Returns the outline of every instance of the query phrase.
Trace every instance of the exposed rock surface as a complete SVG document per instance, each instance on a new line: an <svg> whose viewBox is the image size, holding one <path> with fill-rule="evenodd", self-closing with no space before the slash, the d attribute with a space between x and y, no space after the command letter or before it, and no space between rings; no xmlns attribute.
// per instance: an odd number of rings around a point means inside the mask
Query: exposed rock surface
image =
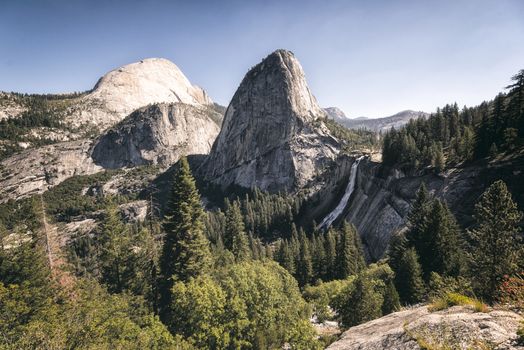
<svg viewBox="0 0 524 350"><path fill-rule="evenodd" d="M159 104L142 108L134 112L120 123L106 132L97 142L92 153L94 161L105 168L118 168L149 164L158 165L165 167L175 163L182 155L199 154L208 154L219 131L219 127L214 120L221 116L208 106L191 105L179 103L172 104Z"/></svg>
<svg viewBox="0 0 524 350"><path fill-rule="evenodd" d="M148 204L147 200L138 200L140 201L135 201L128 203L123 204L119 206L120 211L126 223L127 222L140 222L145 220L147 216Z"/></svg>
<svg viewBox="0 0 524 350"><path fill-rule="evenodd" d="M11 118L15 118L22 113L27 110L27 107L21 105L17 99L13 98L12 94L0 91L0 121Z"/></svg>
<svg viewBox="0 0 524 350"><path fill-rule="evenodd" d="M167 167L178 160L181 155L196 154L207 154L219 130L222 114L203 90L191 84L174 63L164 59L148 59L114 70L102 77L91 92L73 98L67 97L66 106L60 115L71 130L102 130L121 122L118 126L109 131L96 141L81 139L74 141L67 140L84 137L82 133L57 133L53 130L35 128L29 131L30 136L37 138L41 136L58 143L34 149L29 149L0 162L0 202L43 192L72 176L92 174L107 168L117 168L149 164ZM2 92L0 110L6 113L11 111L15 98ZM31 145L23 143L18 146L25 149ZM141 109L122 120L130 113L140 108ZM92 160L91 155L95 157L96 163Z"/></svg>
<svg viewBox="0 0 524 350"><path fill-rule="evenodd" d="M323 108L328 117L343 125L345 121L349 120L349 119L341 109L337 107L326 107L328 108Z"/></svg>
<svg viewBox="0 0 524 350"><path fill-rule="evenodd" d="M381 173L381 165L366 159L362 161L358 168L356 187L351 197L343 216L357 227L370 258L374 260L381 258L386 250L392 233L403 227L412 202L421 183L425 183L428 189L438 197L444 199L462 226L467 227L472 224L472 217L474 205L482 193L490 184L499 179L506 182L520 207L524 206L524 183L521 179L524 169L524 154L508 159L503 159L485 164L481 162L469 166L458 168L453 168L441 175L429 174L418 176L406 176L398 171L391 171L386 175Z"/></svg>
<svg viewBox="0 0 524 350"><path fill-rule="evenodd" d="M305 185L333 161L339 151L338 141L332 137L319 118L325 117L325 113L318 105L307 85L301 65L291 52L278 49L249 71L244 78L227 109L220 133L202 170L206 179L225 187L233 184L248 188L255 187L270 191L291 191Z"/></svg>
<svg viewBox="0 0 524 350"><path fill-rule="evenodd" d="M94 126L101 130L111 126L118 122L135 110L150 104L167 102L172 103L178 102L196 105L213 103L204 90L191 84L182 72L175 64L168 60L160 58L150 58L115 69L102 77L91 92L79 100L78 104L71 108L67 120L71 125L76 126L87 124Z"/></svg>
<svg viewBox="0 0 524 350"><path fill-rule="evenodd" d="M327 350L379 350L383 349L408 350L422 349L417 342L440 348L447 346L454 349L523 349L515 344L516 332L523 317L510 311L494 310L488 313L476 313L464 307L456 306L446 310L430 313L425 306L415 308L390 314L383 317L351 328L344 333L339 340L329 346Z"/></svg>
<svg viewBox="0 0 524 350"><path fill-rule="evenodd" d="M30 195L40 193L70 177L76 175L83 175L92 174L104 169L94 163L90 156L90 148L93 141L83 140L75 141L65 142L25 151L20 153L0 162L0 201L5 201L9 199L16 199Z"/></svg>

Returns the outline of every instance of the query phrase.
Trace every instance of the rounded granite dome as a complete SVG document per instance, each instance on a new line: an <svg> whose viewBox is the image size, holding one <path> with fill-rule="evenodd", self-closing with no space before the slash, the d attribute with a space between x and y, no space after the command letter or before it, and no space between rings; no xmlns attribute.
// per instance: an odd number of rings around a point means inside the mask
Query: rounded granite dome
<svg viewBox="0 0 524 350"><path fill-rule="evenodd" d="M152 103L173 102L179 102L189 104L208 104L212 102L203 89L192 84L177 66L169 60L161 58L149 58L141 61L123 66L108 73L99 80L93 90L89 95L89 98L104 100L108 109L118 112L130 112L138 108Z"/></svg>

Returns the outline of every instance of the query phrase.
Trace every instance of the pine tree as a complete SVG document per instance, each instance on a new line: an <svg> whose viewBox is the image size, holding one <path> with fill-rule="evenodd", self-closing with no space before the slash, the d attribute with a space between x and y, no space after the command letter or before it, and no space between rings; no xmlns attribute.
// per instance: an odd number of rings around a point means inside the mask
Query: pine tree
<svg viewBox="0 0 524 350"><path fill-rule="evenodd" d="M460 231L457 223L453 215L445 203L442 203L439 199L435 199L433 204L429 221L427 227L427 231L426 235L430 241L430 247L431 257L425 260L431 262L424 272L425 280L429 280L430 272L436 272L441 275L454 276L458 276L461 270L461 261L462 254L460 238Z"/></svg>
<svg viewBox="0 0 524 350"><path fill-rule="evenodd" d="M339 303L337 310L342 323L344 326L349 327L374 319L378 318L382 315L383 295L376 290L376 281L365 274L360 274L354 282L354 286L347 297Z"/></svg>
<svg viewBox="0 0 524 350"><path fill-rule="evenodd" d="M402 257L399 268L395 272L395 284L401 300L403 303L414 304L423 300L425 293L425 286L422 277L422 270L418 260L417 254L414 248L410 248L405 251Z"/></svg>
<svg viewBox="0 0 524 350"><path fill-rule="evenodd" d="M278 261L282 267L284 267L290 274L294 275L295 273L295 260L293 255L289 247L287 240L282 240L280 244L279 249L277 256L278 257Z"/></svg>
<svg viewBox="0 0 524 350"><path fill-rule="evenodd" d="M503 181L499 180L493 183L483 194L475 207L475 218L477 225L470 233L472 245L470 257L471 267L471 274L478 292L489 301L493 301L500 283L504 275L516 272L520 265L519 256L523 248L520 231L518 225L522 217L522 213L518 211L517 206Z"/></svg>
<svg viewBox="0 0 524 350"><path fill-rule="evenodd" d="M420 263L424 271L428 271L428 276L433 257L431 242L431 237L428 237L428 233L427 231L431 208L431 199L424 183L421 183L419 190L417 192L415 201L407 218L408 220L408 231L406 232L407 246L415 248L416 252L420 258Z"/></svg>
<svg viewBox="0 0 524 350"><path fill-rule="evenodd" d="M508 107L509 114L510 126L518 129L520 137L524 137L524 69L521 70L515 75L512 78L513 83L507 86L506 89L509 89L508 96L510 100Z"/></svg>
<svg viewBox="0 0 524 350"><path fill-rule="evenodd" d="M291 234L289 242L288 242L290 250L295 262L295 267L298 266L299 255L300 251L300 244L298 232L295 223L292 223L291 228Z"/></svg>
<svg viewBox="0 0 524 350"><path fill-rule="evenodd" d="M162 255L160 260L161 282L161 314L165 320L169 321L169 308L171 304L171 291L174 281L186 281L206 271L210 264L210 258L209 243L203 232L203 210L198 192L186 158L182 157L179 161L173 180L170 199L167 208L163 229L165 234Z"/></svg>
<svg viewBox="0 0 524 350"><path fill-rule="evenodd" d="M100 267L101 282L105 284L110 292L117 293L121 293L124 289L124 271L126 267L126 249L128 246L128 230L120 218L118 208L114 202L110 199L105 211L104 219L101 225L101 231L98 236L99 256L98 260Z"/></svg>
<svg viewBox="0 0 524 350"><path fill-rule="evenodd" d="M0 219L0 260L4 251L4 240L7 237L8 233L2 221Z"/></svg>
<svg viewBox="0 0 524 350"><path fill-rule="evenodd" d="M313 237L311 241L312 251L312 258L314 275L315 279L323 279L326 274L326 259L324 247L325 242L324 241L324 237L323 233L319 233Z"/></svg>
<svg viewBox="0 0 524 350"><path fill-rule="evenodd" d="M224 241L226 248L232 252L238 262L250 258L251 254L249 248L248 238L245 232L245 228L239 204L236 200L228 208L226 212L226 224Z"/></svg>
<svg viewBox="0 0 524 350"><path fill-rule="evenodd" d="M322 278L326 281L336 278L336 268L335 264L336 260L336 236L334 231L330 228L326 234L326 237L324 242L325 256L325 265L326 263L325 272L325 276Z"/></svg>
<svg viewBox="0 0 524 350"><path fill-rule="evenodd" d="M344 222L340 234L338 242L336 261L336 265L338 273L338 278L344 279L351 275L357 275L365 266L360 240L354 226Z"/></svg>
<svg viewBox="0 0 524 350"><path fill-rule="evenodd" d="M299 240L299 256L298 261L296 267L296 274L297 280L300 286L303 286L309 283L311 280L313 270L312 265L312 261L309 244L308 240L305 233L303 229L300 229Z"/></svg>
<svg viewBox="0 0 524 350"><path fill-rule="evenodd" d="M390 241L387 253L389 266L395 271L397 271L401 264L402 258L405 252L408 248L408 240L403 232L399 232L394 234Z"/></svg>
<svg viewBox="0 0 524 350"><path fill-rule="evenodd" d="M385 315L399 310L401 305L400 304L400 300L399 295L392 280L389 279L385 282L384 299L382 306L382 314Z"/></svg>
<svg viewBox="0 0 524 350"><path fill-rule="evenodd" d="M442 172L445 168L445 159L442 147L438 147L435 153L434 158L433 166L435 167L435 170L437 174Z"/></svg>

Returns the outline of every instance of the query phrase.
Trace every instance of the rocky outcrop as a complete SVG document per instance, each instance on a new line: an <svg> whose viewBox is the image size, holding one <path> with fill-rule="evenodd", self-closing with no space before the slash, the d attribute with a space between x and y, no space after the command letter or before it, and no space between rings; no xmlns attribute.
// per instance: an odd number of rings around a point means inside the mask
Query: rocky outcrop
<svg viewBox="0 0 524 350"><path fill-rule="evenodd" d="M419 187L423 181L429 191L446 202L463 228L471 226L474 205L482 193L490 184L499 179L505 180L520 208L524 207L524 183L521 179L524 169L524 156L520 155L507 159L499 160L488 163L482 161L472 165L450 169L443 174L437 175L430 172L424 175L412 176L406 176L401 172L393 169L387 171L381 168L381 164L372 161L368 158L362 161L358 168L356 187L342 216L356 226L361 236L370 260L379 260L386 251L391 235L396 231L404 227L406 218Z"/></svg>
<svg viewBox="0 0 524 350"><path fill-rule="evenodd" d="M173 103L175 104L158 104L142 108L134 112L119 124L109 130L97 140L92 152L95 163L105 168L118 168L142 165L159 165L164 168L176 162L182 155L201 154L208 154L215 139L219 132L219 127L214 120L221 118L219 113L207 106Z"/></svg>
<svg viewBox="0 0 524 350"><path fill-rule="evenodd" d="M91 92L79 99L77 103L68 110L66 120L69 124L76 127L86 125L103 130L119 122L136 109L155 103L182 103L195 105L212 104L211 100L204 90L191 84L182 72L175 64L168 60L160 58L150 58L118 68L104 75L97 83Z"/></svg>
<svg viewBox="0 0 524 350"><path fill-rule="evenodd" d="M0 121L6 119L15 118L27 110L27 107L20 103L18 99L10 93L2 92L0 90Z"/></svg>
<svg viewBox="0 0 524 350"><path fill-rule="evenodd" d="M426 306L422 306L394 313L351 328L344 333L339 340L329 346L327 350L379 350L383 349L410 350L435 348L470 349L523 349L515 344L516 332L523 318L514 312L499 310L494 310L487 313L478 313L461 306L456 306L446 310L430 313Z"/></svg>
<svg viewBox="0 0 524 350"><path fill-rule="evenodd" d="M60 143L22 152L5 160L0 163L0 201L6 201L9 199L16 199L44 192L49 188L58 184L68 178L75 175L86 175L95 173L104 169L96 164L95 165L90 156L90 149L92 145L92 141L84 140L74 141Z"/></svg>
<svg viewBox="0 0 524 350"><path fill-rule="evenodd" d="M332 137L321 121L325 114L308 88L301 65L291 52L278 49L249 71L244 78L227 109L220 133L202 170L206 179L222 186L236 185L248 188L256 187L273 192L280 191L291 191L304 186L334 160L339 151L338 141Z"/></svg>

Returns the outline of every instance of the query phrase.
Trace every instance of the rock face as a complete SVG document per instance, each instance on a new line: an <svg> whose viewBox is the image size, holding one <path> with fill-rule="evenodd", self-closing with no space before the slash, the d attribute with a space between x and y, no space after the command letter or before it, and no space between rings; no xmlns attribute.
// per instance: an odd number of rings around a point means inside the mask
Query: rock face
<svg viewBox="0 0 524 350"><path fill-rule="evenodd" d="M0 202L43 192L72 176L92 174L105 169L151 164L166 167L177 161L181 155L196 154L207 154L218 132L222 116L217 107L202 89L191 84L174 63L164 59L148 59L119 68L110 72L100 79L93 90L88 93L59 101L65 108L60 110L60 116L69 129L77 131L70 134L57 134L56 139L50 130L42 130L47 140L66 141L22 152L0 162ZM0 93L0 118L15 117L21 110L12 95ZM120 122L119 125L95 140L84 139L87 131L90 136L94 130L95 134ZM32 129L31 134L41 131ZM136 113L129 114L137 109Z"/></svg>
<svg viewBox="0 0 524 350"><path fill-rule="evenodd" d="M341 109L337 107L328 107L322 109L327 113L328 117L339 123L343 125L345 121L349 120L349 119Z"/></svg>
<svg viewBox="0 0 524 350"><path fill-rule="evenodd" d="M92 145L92 141L84 140L74 141L60 143L22 152L5 160L0 163L0 203L9 199L16 199L43 192L70 177L76 175L86 175L95 173L104 169L93 163L89 151Z"/></svg>
<svg viewBox="0 0 524 350"><path fill-rule="evenodd" d="M496 161L491 163L479 163L464 167L450 169L443 174L437 175L430 173L418 176L406 176L398 171L382 172L380 163L376 163L366 158L358 165L356 187L344 212L343 217L356 226L360 234L369 257L373 260L379 260L386 251L391 236L395 231L403 228L412 203L419 187L423 181L429 191L446 202L462 227L466 228L472 224L472 217L474 205L484 190L493 182L500 179L504 180L513 194L519 208L524 206L524 183L521 179L524 169L524 156L520 155L509 159Z"/></svg>
<svg viewBox="0 0 524 350"><path fill-rule="evenodd" d="M215 139L219 132L219 127L215 121L221 117L217 112L207 106L178 103L171 104L158 104L138 109L121 122L100 137L93 149L92 156L95 162L105 168L119 168L150 164L166 167L176 162L182 155L201 154L208 154Z"/></svg>
<svg viewBox="0 0 524 350"><path fill-rule="evenodd" d="M283 50L277 50L248 72L240 85L227 109L220 133L202 170L206 179L222 186L236 185L248 188L257 187L263 190L274 191L292 191L305 185L327 165L333 161L339 151L338 141L332 137L321 121L325 114L308 88L301 65L291 52Z"/></svg>
<svg viewBox="0 0 524 350"><path fill-rule="evenodd" d="M22 113L28 109L19 103L16 98L12 98L12 94L3 92L0 91L0 121L11 118L15 118Z"/></svg>
<svg viewBox="0 0 524 350"><path fill-rule="evenodd" d="M424 349L418 344L426 344L432 348L443 348L464 349L523 349L515 344L516 332L522 317L515 313L507 311L495 310L488 313L476 313L459 305L446 310L430 313L426 306L416 308L393 313L383 317L351 328L343 334L339 340L329 346L327 350L379 350L384 349L407 350Z"/></svg>
<svg viewBox="0 0 524 350"><path fill-rule="evenodd" d="M102 131L118 122L135 110L141 107L156 103L174 103L178 102L192 105L213 104L211 100L204 90L191 84L179 68L173 63L168 60L159 58L150 58L118 68L108 73L101 78L90 93L80 99L78 103L71 108L66 119L72 126L90 125Z"/></svg>

